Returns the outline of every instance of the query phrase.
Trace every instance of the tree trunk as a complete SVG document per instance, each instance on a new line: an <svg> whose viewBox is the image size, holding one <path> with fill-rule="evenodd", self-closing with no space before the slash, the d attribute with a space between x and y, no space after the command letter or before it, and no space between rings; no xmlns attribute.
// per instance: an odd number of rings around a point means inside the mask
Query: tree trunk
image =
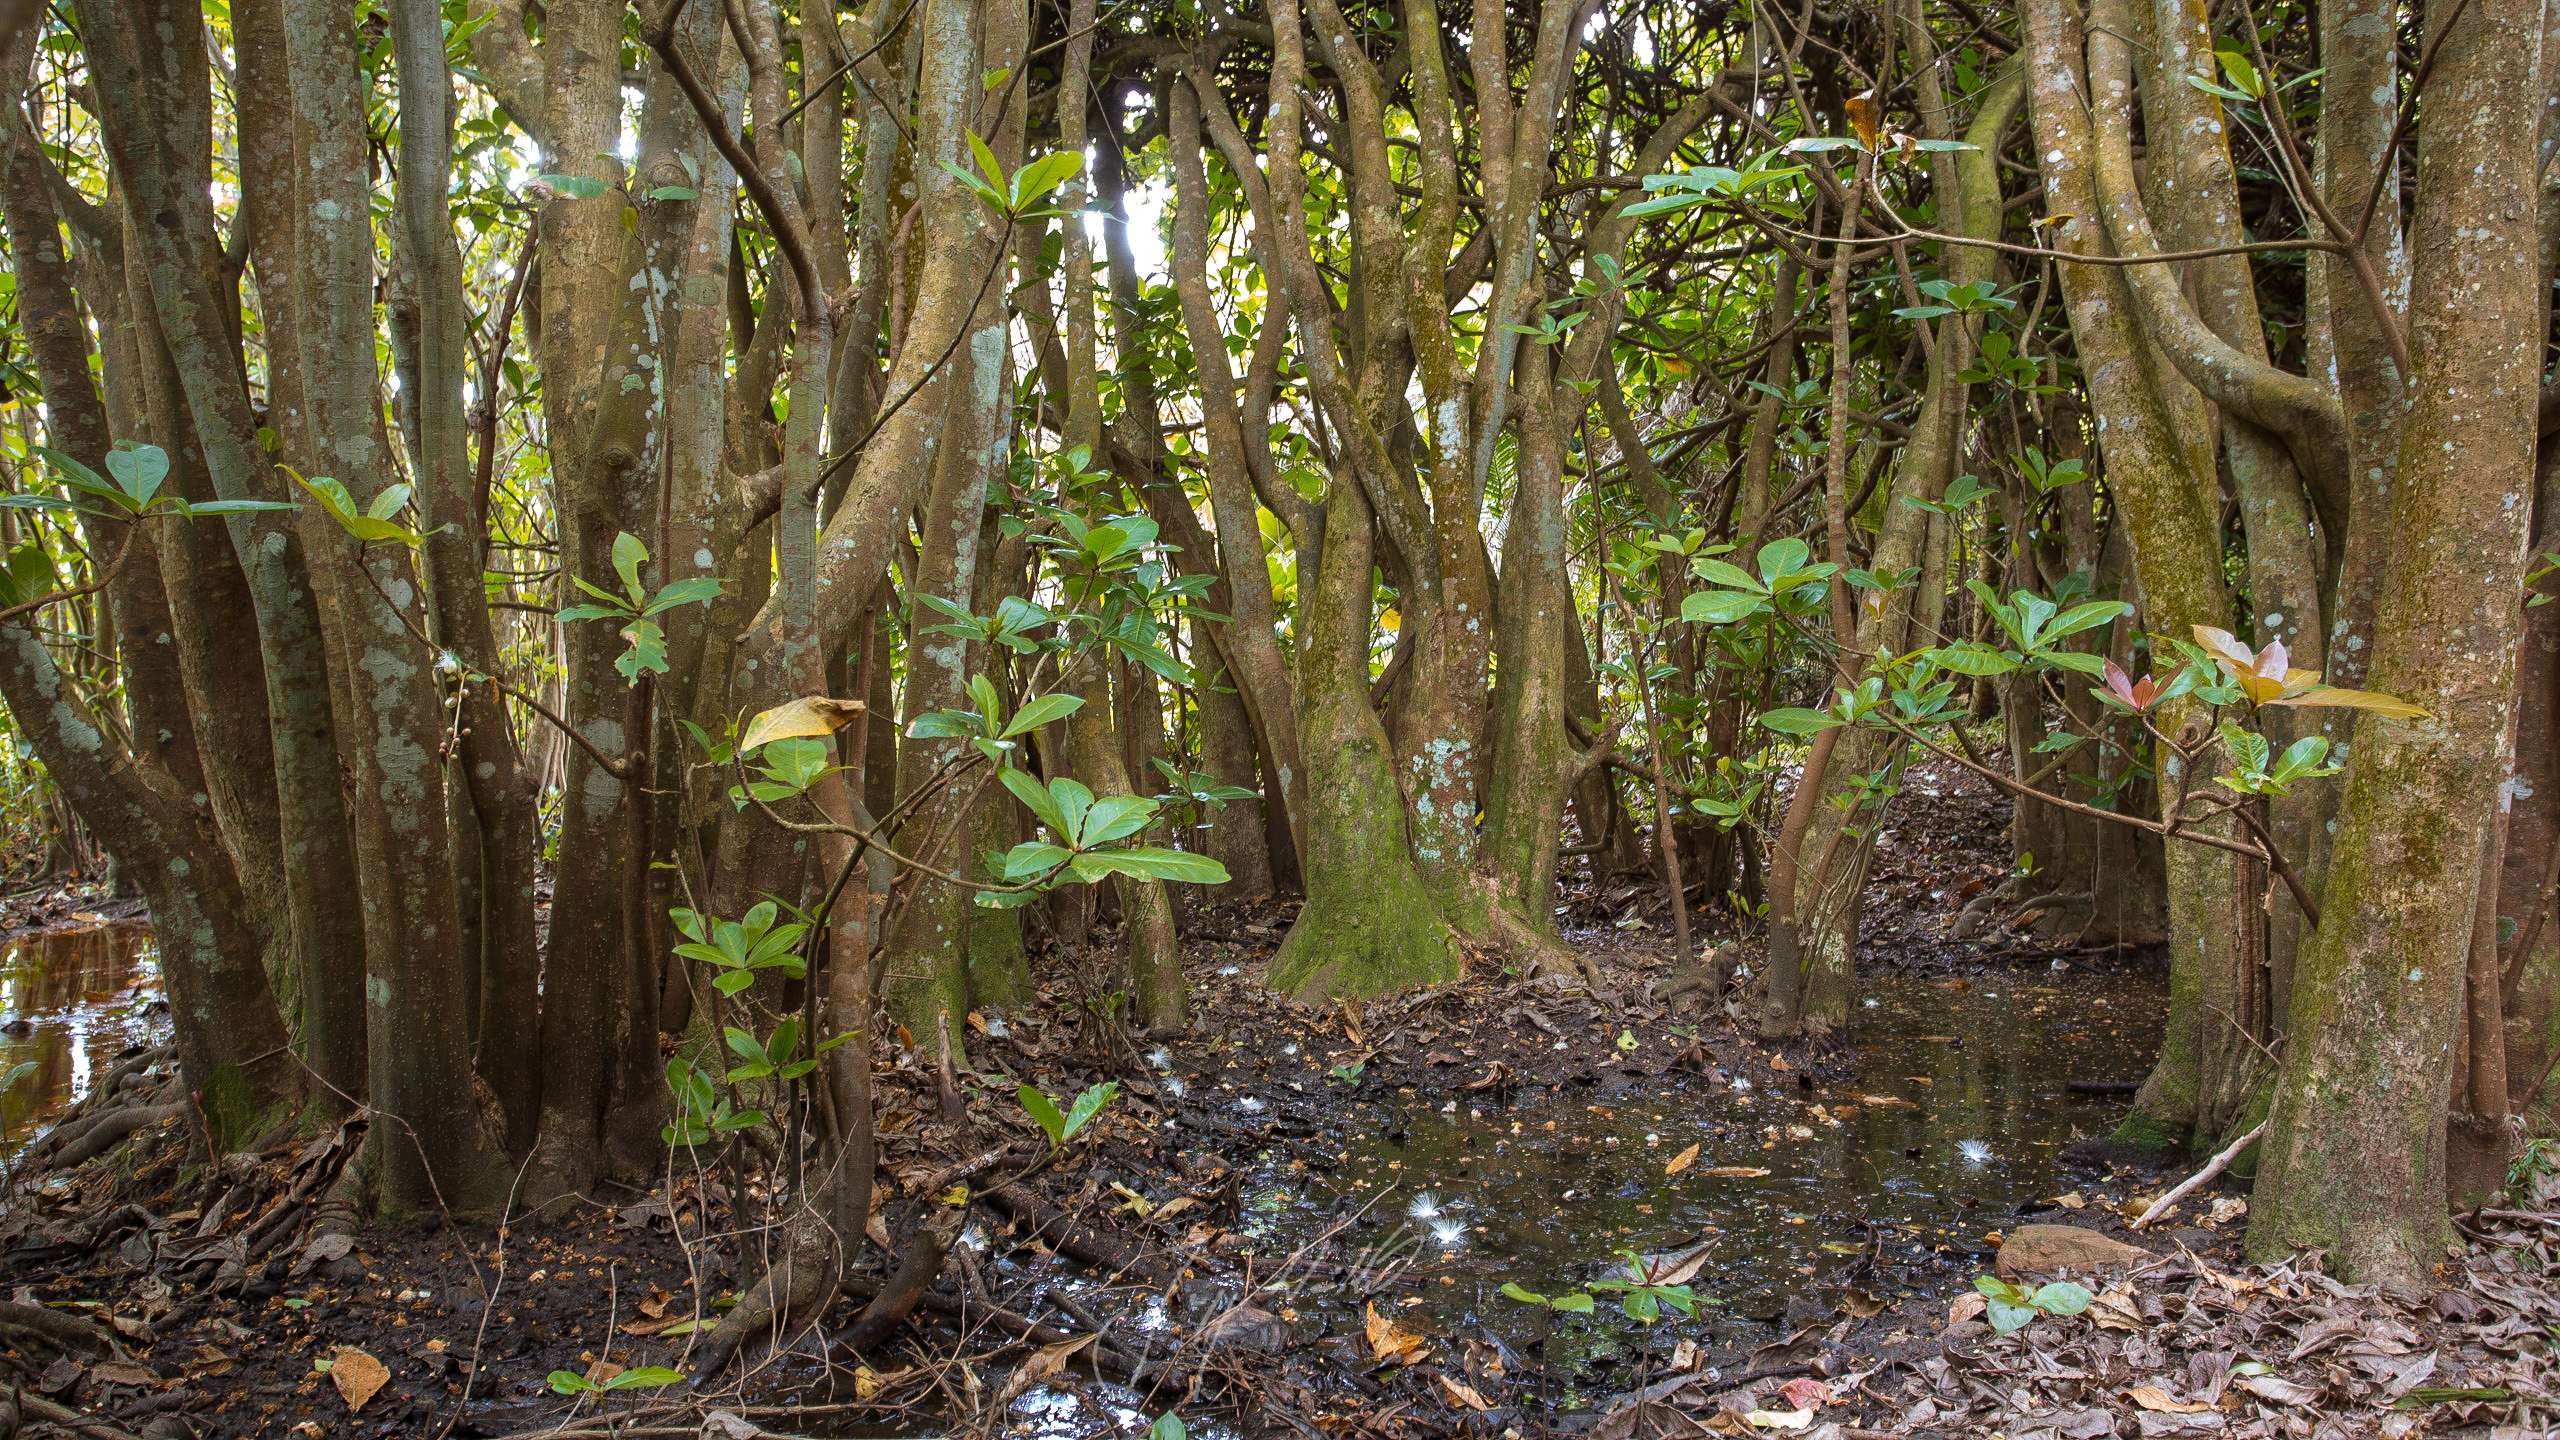
<svg viewBox="0 0 2560 1440"><path fill-rule="evenodd" d="M2446 1095L2483 851L2506 764L2504 745L2516 675L2520 580L2529 524L2542 315L2534 211L2517 200L2535 193L2543 67L2540 6L2493 0L2485 8L2430 5L2430 33L2441 35L2419 155L2410 344L2415 367L2389 526L2398 556L2381 590L2371 670L2373 686L2427 706L2426 719L2358 718L2320 928L2296 975L2293 1030L2266 1139L2249 1227L2250 1252L2272 1258L2304 1245L2325 1248L2348 1279L2418 1282L2442 1256Z"/></svg>

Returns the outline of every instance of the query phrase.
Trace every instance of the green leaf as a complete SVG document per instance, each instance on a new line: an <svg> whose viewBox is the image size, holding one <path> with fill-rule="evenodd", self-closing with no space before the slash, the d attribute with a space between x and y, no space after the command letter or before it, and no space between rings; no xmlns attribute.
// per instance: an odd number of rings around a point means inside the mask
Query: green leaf
<svg viewBox="0 0 2560 1440"><path fill-rule="evenodd" d="M1578 1293L1556 1297L1550 1304L1555 1310L1586 1314L1592 1313L1595 1307L1593 1299L1589 1294Z"/></svg>
<svg viewBox="0 0 2560 1440"><path fill-rule="evenodd" d="M717 600L724 592L725 582L718 577L706 576L678 580L660 589L642 610L642 615L655 615L680 606Z"/></svg>
<svg viewBox="0 0 2560 1440"><path fill-rule="evenodd" d="M2031 1301L2034 1307L2049 1314L2066 1316L2077 1315L2084 1312L2094 1297L2085 1287L2073 1282L2061 1281L2046 1284L2035 1291Z"/></svg>
<svg viewBox="0 0 2560 1440"><path fill-rule="evenodd" d="M624 1371L606 1382L603 1387L607 1392L638 1387L658 1387L681 1382L686 1378L682 1372L663 1367L640 1367Z"/></svg>
<svg viewBox="0 0 2560 1440"><path fill-rule="evenodd" d="M1765 728L1787 735L1811 735L1841 722L1823 712L1797 707L1783 707L1760 714L1757 722Z"/></svg>
<svg viewBox="0 0 2560 1440"><path fill-rule="evenodd" d="M1053 1149L1062 1144L1066 1131L1066 1122L1053 1101L1037 1088L1024 1084L1017 1091L1017 1101L1048 1137Z"/></svg>
<svg viewBox="0 0 2560 1440"><path fill-rule="evenodd" d="M1037 202L1083 168L1084 156L1070 151L1055 151L1025 166L1012 180L1013 202L1017 209Z"/></svg>
<svg viewBox="0 0 2560 1440"><path fill-rule="evenodd" d="M636 683L642 673L665 674L670 670L664 631L654 620L637 619L624 626L620 632L630 647L616 662L616 668L629 682Z"/></svg>
<svg viewBox="0 0 2560 1440"><path fill-rule="evenodd" d="M136 511L146 508L170 471L170 460L165 450L155 445L121 442L103 458L106 468Z"/></svg>
<svg viewBox="0 0 2560 1440"><path fill-rule="evenodd" d="M1061 692L1038 696L1024 703L1004 726L1000 738L1008 738L1022 734L1073 714L1085 704L1083 697Z"/></svg>
<svg viewBox="0 0 2560 1440"><path fill-rule="evenodd" d="M2001 1299L1991 1299L1987 1305L1987 1318L1997 1333L2006 1336L2024 1327L2035 1319L2038 1313L2033 1307L2013 1305Z"/></svg>
<svg viewBox="0 0 2560 1440"><path fill-rule="evenodd" d="M646 603L646 593L640 581L639 567L649 559L649 552L641 540L628 532L619 532L612 545L612 563L624 586L631 608L638 610Z"/></svg>
<svg viewBox="0 0 2560 1440"><path fill-rule="evenodd" d="M1718 625L1736 623L1764 610L1767 604L1759 596L1735 590L1693 592L1682 599L1681 618L1689 623Z"/></svg>
<svg viewBox="0 0 2560 1440"><path fill-rule="evenodd" d="M203 502L186 502L170 499L162 501L164 505L177 507L180 514L189 518L261 511L291 511L299 508L289 502L254 500L218 500Z"/></svg>
<svg viewBox="0 0 2560 1440"><path fill-rule="evenodd" d="M1973 641L1966 641L1950 646L1937 647L1924 653L1935 663L1945 669L1969 675L1991 676L2014 672L2019 666L2019 658Z"/></svg>
<svg viewBox="0 0 2560 1440"><path fill-rule="evenodd" d="M1064 1117L1060 1141L1072 1138L1104 1109L1119 1093L1119 1083L1113 1080L1090 1087L1079 1094Z"/></svg>
<svg viewBox="0 0 2560 1440"><path fill-rule="evenodd" d="M375 496L366 509L367 518L386 521L394 519L407 504L413 488L407 483L397 483L386 487Z"/></svg>
<svg viewBox="0 0 2560 1440"><path fill-rule="evenodd" d="M2118 617L2131 614L2134 607L2124 602L2108 600L2083 602L2064 611L2045 626L2041 638L2042 643L2049 644L2054 640L2111 622Z"/></svg>
<svg viewBox="0 0 2560 1440"><path fill-rule="evenodd" d="M1761 577L1772 585L1781 577L1802 571L1811 559L1810 547L1800 538L1786 537L1763 546L1758 553L1756 563Z"/></svg>
<svg viewBox="0 0 2560 1440"><path fill-rule="evenodd" d="M1505 1282L1500 1288L1500 1293L1509 1298L1525 1303L1544 1305L1548 1304L1548 1297L1528 1290L1514 1282Z"/></svg>
<svg viewBox="0 0 2560 1440"><path fill-rule="evenodd" d="M1205 855L1159 847L1142 847L1086 853L1078 857L1079 864L1096 864L1113 871L1173 883L1224 884L1232 879L1221 863Z"/></svg>
<svg viewBox="0 0 2560 1440"><path fill-rule="evenodd" d="M1073 826L1056 797L1035 778L1019 769L1007 768L999 772L999 781L1062 840L1072 840L1074 833Z"/></svg>
<svg viewBox="0 0 2560 1440"><path fill-rule="evenodd" d="M580 200L593 199L606 193L614 187L602 181L584 177L562 174L544 174L536 177L539 182L547 186L556 193Z"/></svg>
<svg viewBox="0 0 2560 1440"><path fill-rule="evenodd" d="M1078 848L1091 849L1135 833L1144 828L1154 815L1156 806L1152 800L1135 796L1114 796L1097 799L1086 814L1080 834L1074 839Z"/></svg>

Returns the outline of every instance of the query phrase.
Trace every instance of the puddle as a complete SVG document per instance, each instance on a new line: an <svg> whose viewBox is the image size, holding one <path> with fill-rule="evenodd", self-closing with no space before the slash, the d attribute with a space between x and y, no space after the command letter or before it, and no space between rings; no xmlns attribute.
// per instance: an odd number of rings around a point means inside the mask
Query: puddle
<svg viewBox="0 0 2560 1440"><path fill-rule="evenodd" d="M2125 1097L2071 1093L2066 1080L2139 1080L2155 1057L2166 996L2162 976L2145 968L2128 974L2024 971L1953 981L1887 977L1869 983L1851 1029L1858 1062L1851 1078L1774 1094L1708 1077L1627 1078L1605 1065L1591 1084L1524 1089L1508 1108L1456 1091L1390 1095L1311 1135L1307 1148L1263 1151L1245 1180L1245 1228L1266 1236L1270 1265L1355 1211L1331 1253L1419 1269L1423 1283L1379 1294L1379 1307L1426 1331L1487 1337L1596 1370L1611 1367L1629 1343L1667 1351L1682 1337L1743 1348L1773 1339L1772 1325L1828 1317L1874 1229L1879 1250L1861 1286L1881 1299L1948 1289L1988 1267L1989 1231L2072 1218L2049 1200L2085 1183L2064 1171L2059 1152L2079 1137L2105 1134L2121 1116ZM1693 1290L1720 1303L1645 1329L1628 1320L1606 1293L1593 1316L1548 1313L1500 1294L1506 1281L1547 1296L1581 1292L1624 1266L1612 1251L1673 1252L1715 1242ZM1309 1277L1279 1299L1337 1336L1358 1331L1362 1310L1356 1287ZM1312 1150L1339 1156L1330 1174L1301 1163ZM1699 1152L1678 1174L1665 1169L1691 1144Z"/></svg>
<svg viewBox="0 0 2560 1440"><path fill-rule="evenodd" d="M31 1062L34 1068L0 1090L0 1144L26 1140L105 1072L128 1047L153 1042L166 1020L158 1015L160 979L156 950L148 923L130 921L26 934L0 943L0 1076Z"/></svg>

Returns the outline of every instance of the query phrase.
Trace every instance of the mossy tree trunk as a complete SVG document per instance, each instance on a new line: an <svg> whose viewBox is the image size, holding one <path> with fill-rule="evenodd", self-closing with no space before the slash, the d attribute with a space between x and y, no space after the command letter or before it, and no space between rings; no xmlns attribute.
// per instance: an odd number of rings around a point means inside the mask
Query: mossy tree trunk
<svg viewBox="0 0 2560 1440"><path fill-rule="evenodd" d="M2446 1106L2483 852L2506 768L2523 565L2530 524L2543 318L2535 210L2517 198L2535 194L2545 68L2540 7L2496 0L2484 6L2429 5L2430 33L2441 36L2419 151L2411 247L2421 261L2408 306L2413 374L2390 524L2397 551L2377 609L2371 683L2426 706L2423 719L2358 718L2319 929L2297 972L2291 1035L2253 1197L2249 1249L2269 1258L2316 1245L2350 1278L2418 1283L2443 1255Z"/></svg>

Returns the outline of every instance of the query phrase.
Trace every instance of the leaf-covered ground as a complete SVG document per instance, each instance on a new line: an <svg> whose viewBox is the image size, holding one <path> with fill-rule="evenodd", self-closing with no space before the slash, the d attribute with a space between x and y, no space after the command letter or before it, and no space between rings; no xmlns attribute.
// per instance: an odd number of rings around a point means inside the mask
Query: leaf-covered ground
<svg viewBox="0 0 2560 1440"><path fill-rule="evenodd" d="M1199 1027L1160 1050L1096 1028L1066 990L966 1031L952 1119L931 1054L893 1053L877 1069L886 1192L848 1298L817 1325L771 1337L698 1386L633 1382L699 1370L696 1329L763 1271L783 1197L739 1191L717 1165L547 1220L359 1226L336 1198L362 1130L285 1138L255 1155L190 1156L182 1112L155 1119L87 1166L54 1173L31 1151L0 1231L14 1302L0 1306L0 1379L17 1394L27 1434L52 1425L95 1437L366 1435L1133 1434L1173 1411L1192 1432L1315 1437L1814 1435L2393 1435L2547 1425L2545 1348L2560 1313L2546 1218L2529 1199L2475 1216L2435 1287L2409 1295L2336 1285L2309 1256L2269 1271L2239 1261L2240 1192L2212 1185L2139 1235L2124 1220L2185 1170L2131 1167L2090 1147L2056 1161L2055 1195L2002 1206L1940 1192L1928 1225L1870 1195L1824 1190L1824 1207L1690 1236L1630 1234L1637 1272L1576 1260L1536 1272L1483 1237L1548 1236L1558 1256L1607 1257L1592 1176L1751 1177L1924 1078L1859 1074L1857 1050L1770 1052L1668 955L1667 896L1637 884L1577 879L1563 919L1598 969L1593 982L1527 981L1487 954L1455 985L1321 1010L1274 998L1258 981L1290 914L1274 904L1195 911L1187 932ZM2133 983L2144 960L2056 952L1975 904L2004 881L1997 798L1922 776L1879 858L1863 963L1944 990L2001 988L2025 1019L2097 985ZM1400 1129L1418 1115L1464 1116L1501 1159L1512 1215L1435 1216ZM829 1346L925 1235L958 1219L961 1239L907 1319L858 1356ZM110 1116L178 1101L165 1057L136 1055L35 1151ZM1120 1091L1058 1154L1013 1096L1026 1083L1066 1105L1103 1082ZM1649 1149L1636 1117L1677 1111L1704 1140ZM1808 1264L1755 1284L1785 1234L1819 1237ZM1569 1303L1545 1314L1499 1287Z"/></svg>

